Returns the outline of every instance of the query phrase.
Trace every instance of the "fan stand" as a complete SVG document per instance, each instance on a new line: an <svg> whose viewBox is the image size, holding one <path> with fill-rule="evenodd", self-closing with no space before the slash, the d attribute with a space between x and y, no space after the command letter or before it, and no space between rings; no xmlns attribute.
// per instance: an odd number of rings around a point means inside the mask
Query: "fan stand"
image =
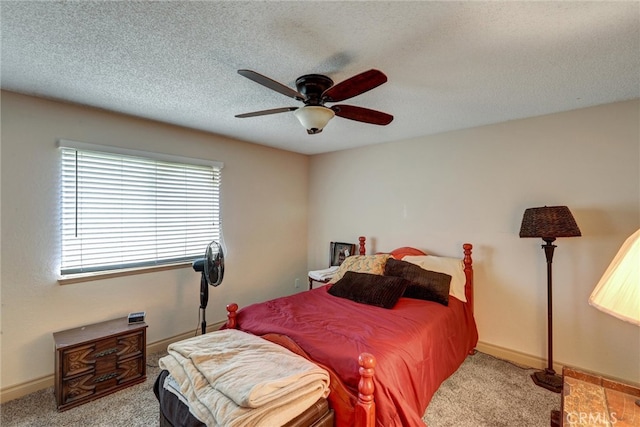
<svg viewBox="0 0 640 427"><path fill-rule="evenodd" d="M201 275L200 292L200 312L202 321L201 322L201 332L203 336L206 332L206 310L208 302L209 291L208 290L208 284L203 270Z"/></svg>

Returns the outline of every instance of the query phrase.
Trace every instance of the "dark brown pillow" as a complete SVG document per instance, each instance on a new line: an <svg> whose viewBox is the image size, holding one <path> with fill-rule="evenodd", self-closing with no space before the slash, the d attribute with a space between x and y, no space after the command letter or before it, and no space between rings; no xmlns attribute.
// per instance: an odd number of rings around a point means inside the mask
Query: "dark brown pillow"
<svg viewBox="0 0 640 427"><path fill-rule="evenodd" d="M348 299L356 302L391 309L403 294L407 286L407 282L400 277L387 276L347 271L342 278L330 287L328 291L331 295Z"/></svg>
<svg viewBox="0 0 640 427"><path fill-rule="evenodd" d="M433 301L448 306L450 285L452 277L447 274L426 270L417 265L404 261L393 259L389 259L385 266L385 276L401 277L409 282L405 291L403 297Z"/></svg>

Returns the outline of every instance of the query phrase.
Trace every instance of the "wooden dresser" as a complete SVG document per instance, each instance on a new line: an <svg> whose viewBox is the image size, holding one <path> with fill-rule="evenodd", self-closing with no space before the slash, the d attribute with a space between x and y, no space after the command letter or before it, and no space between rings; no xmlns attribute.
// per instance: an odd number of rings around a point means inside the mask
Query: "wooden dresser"
<svg viewBox="0 0 640 427"><path fill-rule="evenodd" d="M147 325L143 322L130 325L126 317L54 333L55 351L55 394L58 411L69 409L132 385L145 381L146 377L146 331Z"/></svg>

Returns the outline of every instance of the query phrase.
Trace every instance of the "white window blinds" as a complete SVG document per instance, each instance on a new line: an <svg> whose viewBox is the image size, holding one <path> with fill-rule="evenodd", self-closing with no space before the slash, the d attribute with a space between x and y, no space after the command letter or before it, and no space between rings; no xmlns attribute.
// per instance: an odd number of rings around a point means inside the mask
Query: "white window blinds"
<svg viewBox="0 0 640 427"><path fill-rule="evenodd" d="M111 152L83 148L89 145L61 141L62 161L62 256L61 275L167 264L202 257L209 241L220 239L220 184L222 163L170 157L129 151Z"/></svg>

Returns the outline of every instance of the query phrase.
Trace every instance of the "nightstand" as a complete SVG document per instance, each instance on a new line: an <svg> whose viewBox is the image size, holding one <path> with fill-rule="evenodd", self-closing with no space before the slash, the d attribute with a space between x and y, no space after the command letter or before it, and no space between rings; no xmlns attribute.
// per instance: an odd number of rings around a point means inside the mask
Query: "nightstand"
<svg viewBox="0 0 640 427"><path fill-rule="evenodd" d="M90 401L132 385L146 381L146 331L147 325L143 322L129 324L125 317L117 319L84 326L54 333L55 351L55 394L58 411L62 411Z"/></svg>
<svg viewBox="0 0 640 427"><path fill-rule="evenodd" d="M332 266L328 268L320 270L310 271L308 272L309 290L313 289L313 282L324 284L328 283L335 275L339 271L339 266Z"/></svg>
<svg viewBox="0 0 640 427"><path fill-rule="evenodd" d="M308 277L309 283L309 290L313 289L313 282L314 282L325 284L327 283L331 280L329 279L321 280L315 279L311 277Z"/></svg>
<svg viewBox="0 0 640 427"><path fill-rule="evenodd" d="M640 426L640 406L636 405L635 401L640 398L640 388L614 381L592 374L565 367L563 371L562 414L559 426L567 427L599 425L606 426Z"/></svg>

